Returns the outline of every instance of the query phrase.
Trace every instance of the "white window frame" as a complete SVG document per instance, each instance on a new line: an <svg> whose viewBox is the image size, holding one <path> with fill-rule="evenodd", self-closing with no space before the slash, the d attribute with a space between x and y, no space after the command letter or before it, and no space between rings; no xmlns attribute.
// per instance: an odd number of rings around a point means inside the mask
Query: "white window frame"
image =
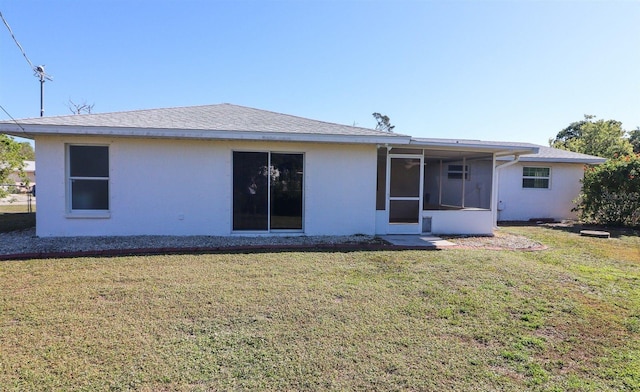
<svg viewBox="0 0 640 392"><path fill-rule="evenodd" d="M522 189L533 190L551 190L551 178L552 172L551 167L543 166L523 166L522 171L522 181L521 185ZM533 180L547 180L547 187L526 187L523 181L528 179ZM548 176L525 176L525 169L544 169L548 170Z"/></svg>
<svg viewBox="0 0 640 392"><path fill-rule="evenodd" d="M110 218L111 206L111 150L110 145L106 144L73 143L73 144L65 144L65 161L66 205L66 218ZM71 176L71 148L76 146L99 147L106 147L108 155L108 177L83 177ZM108 202L108 209L104 210L76 209L71 208L73 204L72 189L72 184L73 180L103 180L108 182L108 192L107 196Z"/></svg>
<svg viewBox="0 0 640 392"><path fill-rule="evenodd" d="M470 181L469 168L468 164L448 164L447 167L447 179L450 180L460 180L464 178L465 180ZM459 166L462 168L459 170L455 170L451 168L453 166ZM453 174L460 175L460 178L451 178L452 173Z"/></svg>

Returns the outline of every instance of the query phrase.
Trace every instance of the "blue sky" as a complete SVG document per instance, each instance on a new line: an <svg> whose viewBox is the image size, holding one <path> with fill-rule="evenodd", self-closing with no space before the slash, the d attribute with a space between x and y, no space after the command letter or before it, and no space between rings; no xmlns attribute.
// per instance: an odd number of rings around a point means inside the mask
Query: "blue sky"
<svg viewBox="0 0 640 392"><path fill-rule="evenodd" d="M532 142L545 145L561 129L588 114L619 120L628 131L640 126L640 2L518 1L346 1L266 0L207 1L203 0L107 1L22 1L0 0L0 9L34 65L44 64L55 80L45 83L45 115L69 115L68 101L94 103L94 113L221 103L225 102L344 124L374 127L373 111L388 115L397 132L415 136ZM0 25L0 103L14 118L39 117L39 83L4 26Z"/></svg>

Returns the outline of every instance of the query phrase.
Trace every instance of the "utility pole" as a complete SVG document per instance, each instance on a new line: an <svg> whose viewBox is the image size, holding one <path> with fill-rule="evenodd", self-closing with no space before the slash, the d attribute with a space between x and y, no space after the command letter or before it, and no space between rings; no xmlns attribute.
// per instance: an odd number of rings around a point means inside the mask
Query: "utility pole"
<svg viewBox="0 0 640 392"><path fill-rule="evenodd" d="M47 75L44 68L44 65L34 66L34 76L39 77L40 83L40 117L44 117L44 86L45 80L53 80L51 76Z"/></svg>
<svg viewBox="0 0 640 392"><path fill-rule="evenodd" d="M52 81L52 77L46 74L44 67L44 65L34 66L21 45L16 38L8 23L0 11L0 18L3 22L7 28L12 38L31 68L34 72L34 76L39 77L40 81L40 116L43 117L44 113L44 85L45 79Z"/></svg>
<svg viewBox="0 0 640 392"><path fill-rule="evenodd" d="M43 117L44 115L44 76L43 78L44 73L40 74L40 117Z"/></svg>

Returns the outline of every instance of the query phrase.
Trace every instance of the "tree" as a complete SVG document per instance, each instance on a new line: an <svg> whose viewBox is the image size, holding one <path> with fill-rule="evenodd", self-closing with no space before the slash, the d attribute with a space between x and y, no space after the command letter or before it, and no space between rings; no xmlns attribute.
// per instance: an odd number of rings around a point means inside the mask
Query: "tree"
<svg viewBox="0 0 640 392"><path fill-rule="evenodd" d="M20 145L21 153L24 158L24 160L35 160L35 152L30 142L21 142Z"/></svg>
<svg viewBox="0 0 640 392"><path fill-rule="evenodd" d="M394 126L390 124L390 118L375 111L372 115L377 122L377 124L375 128L376 130L380 130L388 132L393 132Z"/></svg>
<svg viewBox="0 0 640 392"><path fill-rule="evenodd" d="M75 114L91 114L92 111L95 104L89 104L85 101L84 100L82 104L78 104L69 99L67 106L72 113Z"/></svg>
<svg viewBox="0 0 640 392"><path fill-rule="evenodd" d="M634 130L629 132L629 141L631 144L633 148L634 153L639 154L640 154L640 127L638 127Z"/></svg>
<svg viewBox="0 0 640 392"><path fill-rule="evenodd" d="M574 122L567 127L560 131L554 139L549 139L550 146L561 149L592 155L608 158L612 158L631 154L633 150L631 143L626 137L626 132L622 127L622 123L615 120L595 120L595 116L591 115L584 115L585 119L580 121Z"/></svg>
<svg viewBox="0 0 640 392"><path fill-rule="evenodd" d="M16 142L13 138L3 134L0 134L0 184L7 184L7 182L9 175L17 171L21 178L27 179L23 171L24 163L24 156L22 152L22 148L21 143ZM7 196L8 190L4 187L0 186L0 198Z"/></svg>

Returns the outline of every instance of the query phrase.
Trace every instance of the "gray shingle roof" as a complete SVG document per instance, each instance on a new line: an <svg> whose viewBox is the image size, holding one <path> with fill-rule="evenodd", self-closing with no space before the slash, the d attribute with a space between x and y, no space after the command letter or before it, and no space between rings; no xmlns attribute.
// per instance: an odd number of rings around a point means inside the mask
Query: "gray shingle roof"
<svg viewBox="0 0 640 392"><path fill-rule="evenodd" d="M26 132L11 121L0 121L0 132L29 137L35 134L66 134L176 137L203 138L215 138L316 141L331 141L365 143L413 144L418 145L457 147L464 149L482 148L499 151L504 155L510 151L540 149L538 154L522 155L521 160L530 161L593 163L605 162L602 158L526 143L502 142L460 139L412 138L406 135L309 119L300 117L225 103L212 105L166 108L106 113L31 118L16 120Z"/></svg>
<svg viewBox="0 0 640 392"><path fill-rule="evenodd" d="M22 119L17 121L24 126L46 126L120 128L148 130L152 129L245 132L324 135L390 137L407 137L403 135L363 128L326 122L273 112L229 104L210 105L141 110L96 114L74 115ZM0 124L13 124L8 121L4 121Z"/></svg>
<svg viewBox="0 0 640 392"><path fill-rule="evenodd" d="M572 163L595 164L606 162L606 158L559 149L546 146L537 146L540 151L536 154L521 155L520 160L524 162L545 162ZM520 143L511 143L517 145Z"/></svg>

